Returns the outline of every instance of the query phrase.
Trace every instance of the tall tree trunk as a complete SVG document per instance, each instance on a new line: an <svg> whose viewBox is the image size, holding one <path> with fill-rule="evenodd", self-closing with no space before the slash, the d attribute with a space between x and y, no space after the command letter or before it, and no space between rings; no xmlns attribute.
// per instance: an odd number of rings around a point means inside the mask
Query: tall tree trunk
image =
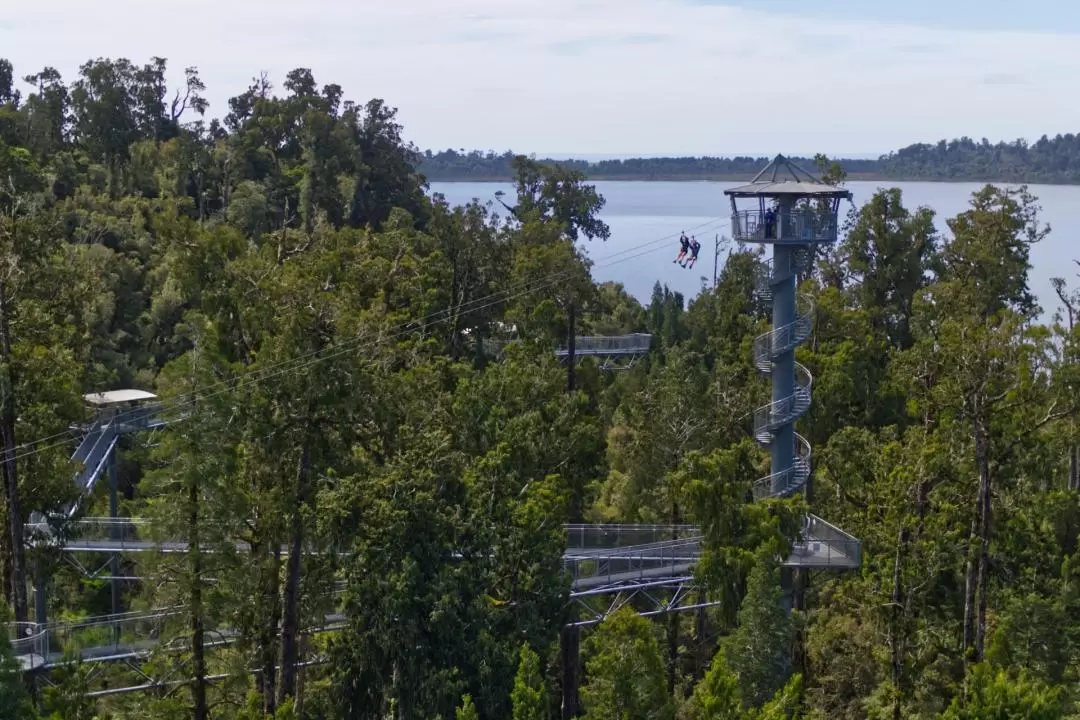
<svg viewBox="0 0 1080 720"><path fill-rule="evenodd" d="M450 297L453 304L452 311L447 323L450 354L451 360L456 362L460 359L462 338L460 324L461 318L459 300L459 286L457 259L455 255L448 253L447 257L452 269L452 275L450 285ZM479 336L481 328L475 327L475 333Z"/></svg>
<svg viewBox="0 0 1080 720"><path fill-rule="evenodd" d="M707 613L705 607L700 607L695 612L695 672L694 677L695 683L700 681L707 672L710 662L710 655L707 640ZM707 596L704 588L699 588L697 595L697 604L704 606Z"/></svg>
<svg viewBox="0 0 1080 720"><path fill-rule="evenodd" d="M675 689L679 656L678 652L679 648L679 633L678 614L674 612L669 612L667 619L667 686L669 696L673 696Z"/></svg>
<svg viewBox="0 0 1080 720"><path fill-rule="evenodd" d="M988 439L986 430L988 426L980 403L975 402L973 414L973 437L976 469L978 476L975 509L969 534L965 575L965 587L963 641L964 656L973 663L979 662L982 654L982 641L985 628L985 587L987 566L988 542L987 532L990 513L990 480Z"/></svg>
<svg viewBox="0 0 1080 720"><path fill-rule="evenodd" d="M1068 489L1072 491L1080 490L1080 444L1073 444L1070 449L1070 456L1068 484Z"/></svg>
<svg viewBox="0 0 1080 720"><path fill-rule="evenodd" d="M264 714L273 715L276 709L278 623L280 616L280 546L275 540L258 548L253 543L252 552L260 554L260 582L263 605L263 616L260 620L260 628L257 639L257 651L259 659L260 673L258 684L261 695Z"/></svg>
<svg viewBox="0 0 1080 720"><path fill-rule="evenodd" d="M963 629L962 650L967 660L968 654L974 647L974 636L977 570L977 548L982 510L982 493L976 493L976 506L969 533L966 556L963 619Z"/></svg>
<svg viewBox="0 0 1080 720"><path fill-rule="evenodd" d="M10 310L6 285L0 281L0 363L2 370L0 377L0 442L3 452L2 472L5 490L8 527L8 543L11 591L9 599L14 609L16 622L26 622L28 618L24 533L18 483L16 456L16 417L15 378L11 363Z"/></svg>
<svg viewBox="0 0 1080 720"><path fill-rule="evenodd" d="M561 716L562 720L574 720L578 715L579 704L580 662L580 628L568 625L562 628L560 639L562 679L562 691Z"/></svg>
<svg viewBox="0 0 1080 720"><path fill-rule="evenodd" d="M193 706L193 716L195 720L206 720L209 716L206 694L206 663L204 641L204 627L202 593L200 533L199 528L199 485L197 473L191 473L188 485L188 533L189 551L188 556L190 575L189 603L192 661L194 676L191 691Z"/></svg>
<svg viewBox="0 0 1080 720"><path fill-rule="evenodd" d="M966 659L968 652L974 647L974 635L977 561L975 548L978 536L979 519L981 515L981 495L977 499L977 505L969 533L967 556L965 567L965 578L962 639L962 650Z"/></svg>
<svg viewBox="0 0 1080 720"><path fill-rule="evenodd" d="M976 662L980 661L983 655L986 624L989 560L989 544L991 529L992 505L992 479L990 467L989 422L984 418L977 418L976 435L976 461L979 477L979 523L980 527L977 564L976 589L978 597L974 644L974 658Z"/></svg>
<svg viewBox="0 0 1080 720"><path fill-rule="evenodd" d="M902 584L902 575L901 568L906 556L909 539L909 531L902 525L897 537L892 582L890 625L888 633L891 679L897 698L893 706L893 720L901 720L901 707L899 698L902 694L904 659L903 655L904 615L905 600Z"/></svg>
<svg viewBox="0 0 1080 720"><path fill-rule="evenodd" d="M295 493L291 519L289 553L286 573L282 620L280 673L281 677L278 699L279 705L288 697L295 695L296 681L296 666L298 658L299 612L299 600L301 576L301 560L303 549L303 521L302 512L306 503L311 465L309 443L305 438L298 466Z"/></svg>
<svg viewBox="0 0 1080 720"><path fill-rule="evenodd" d="M2 586L3 598L9 602L13 596L13 581L11 541L11 536L8 519L6 484L0 499L0 517L4 518L4 528L0 535L0 582Z"/></svg>

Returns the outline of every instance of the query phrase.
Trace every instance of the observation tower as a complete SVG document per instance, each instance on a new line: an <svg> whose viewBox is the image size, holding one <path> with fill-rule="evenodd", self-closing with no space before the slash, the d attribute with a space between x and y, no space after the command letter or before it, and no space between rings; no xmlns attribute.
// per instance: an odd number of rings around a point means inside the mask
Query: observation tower
<svg viewBox="0 0 1080 720"><path fill-rule="evenodd" d="M771 403L754 410L754 434L757 441L771 451L771 473L755 481L753 491L755 499L790 496L808 486L811 471L809 442L795 431L795 422L807 412L811 401L812 375L806 367L795 361L795 349L810 337L812 326L812 300L797 293L797 280L811 269L817 245L837 242L839 201L852 198L850 191L826 184L779 154L750 183L725 190L732 203L731 230L736 241L773 245L772 258L767 261L757 283L759 294L772 302L772 330L754 339L753 360L758 370L771 377ZM858 541L812 515L806 519L802 537L786 566L791 567L858 566ZM815 561L823 546L848 561L823 563Z"/></svg>

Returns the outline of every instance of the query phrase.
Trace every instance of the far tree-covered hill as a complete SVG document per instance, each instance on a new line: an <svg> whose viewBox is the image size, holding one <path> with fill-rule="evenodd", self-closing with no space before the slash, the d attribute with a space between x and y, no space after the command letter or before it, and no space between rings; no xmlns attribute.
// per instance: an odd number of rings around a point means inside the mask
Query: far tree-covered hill
<svg viewBox="0 0 1080 720"><path fill-rule="evenodd" d="M852 180L867 179L950 181L981 181L1080 184L1080 135L1066 134L1050 138L1045 135L1032 145L1023 140L993 144L987 139L976 141L966 137L950 141L941 140L936 144L914 144L875 159L840 159L840 163ZM684 157L636 158L591 162L583 160L558 160L561 165L583 172L592 180L741 180L753 175L767 162L768 158L740 157ZM471 180L478 181L510 180L512 176L510 163L514 153L445 150L440 152L427 151L421 158L420 169L431 181ZM794 158L809 169L814 166L814 159ZM544 164L557 161L544 159Z"/></svg>

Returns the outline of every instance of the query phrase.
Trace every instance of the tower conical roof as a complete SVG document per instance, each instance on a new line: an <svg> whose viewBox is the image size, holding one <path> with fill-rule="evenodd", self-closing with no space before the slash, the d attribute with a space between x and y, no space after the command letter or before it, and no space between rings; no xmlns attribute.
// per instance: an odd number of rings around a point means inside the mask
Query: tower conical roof
<svg viewBox="0 0 1080 720"><path fill-rule="evenodd" d="M726 195L741 197L766 196L802 196L850 198L852 193L842 188L826 184L781 154L779 154L752 179L750 183L725 190Z"/></svg>

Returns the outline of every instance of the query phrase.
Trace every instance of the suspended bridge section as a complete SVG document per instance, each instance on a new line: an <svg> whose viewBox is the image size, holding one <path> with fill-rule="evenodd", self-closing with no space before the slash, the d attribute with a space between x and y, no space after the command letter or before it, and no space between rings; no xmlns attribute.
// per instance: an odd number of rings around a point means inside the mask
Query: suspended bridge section
<svg viewBox="0 0 1080 720"><path fill-rule="evenodd" d="M677 596L640 611L645 615L699 607L685 604L694 581L692 569L702 556L702 536L696 526L645 525L566 525L566 550L561 561L570 586L569 597L589 613L575 624L589 625L602 621L607 614L631 601L625 594L674 589ZM138 612L118 613L72 621L8 624L9 640L25 669L48 668L78 659L95 662L129 660L146 656L163 641L165 624L183 614L183 607L167 607ZM47 526L29 524L28 533L40 543L56 542L56 548L66 554L185 553L189 547L185 541L149 539L155 527L143 518L83 518L66 524L71 536L54 540ZM812 515L807 539L797 544L784 566L844 569L858 567L860 547L855 539ZM306 631L316 633L341 629L347 620L343 611L335 609ZM207 631L207 647L231 644L239 634L226 627ZM95 569L75 561L73 565L91 579L110 580L108 561ZM591 597L621 595L616 602L598 610L587 602ZM337 599L344 587L340 582L332 596ZM246 549L245 543L237 542L237 550ZM138 576L126 576L121 580L137 580ZM446 559L452 563L456 554L450 553ZM186 647L187 639L176 648Z"/></svg>

